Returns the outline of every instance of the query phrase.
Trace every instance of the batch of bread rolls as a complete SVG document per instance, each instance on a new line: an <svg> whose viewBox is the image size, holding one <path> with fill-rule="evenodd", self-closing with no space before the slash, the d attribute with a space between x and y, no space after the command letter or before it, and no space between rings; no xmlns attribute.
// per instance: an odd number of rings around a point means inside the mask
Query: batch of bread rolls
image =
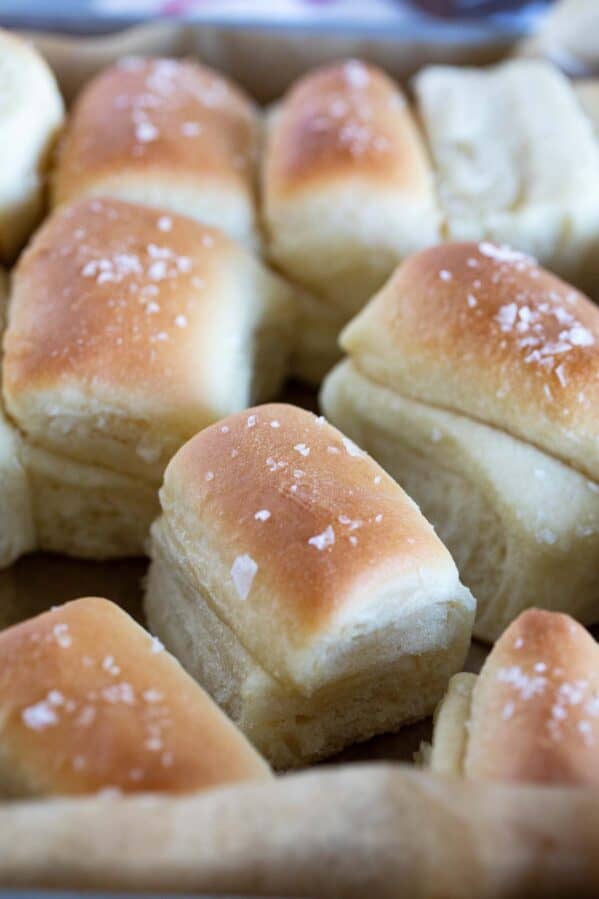
<svg viewBox="0 0 599 899"><path fill-rule="evenodd" d="M433 771L476 780L599 786L599 648L586 627L599 623L599 308L599 93L596 83L573 84L548 62L515 60L480 70L434 66L418 74L410 97L381 71L358 60L342 60L301 77L271 109L260 111L242 89L193 60L125 58L91 79L66 115L53 74L31 46L3 31L0 35L0 238L3 342L0 435L0 565L39 550L100 561L146 554L151 560L145 584L146 631L106 597L71 600L48 592L50 611L0 632L0 795L11 798L106 792L192 792L305 766L353 744L435 715L434 735L415 760ZM283 401L291 377L319 388L319 415ZM473 635L493 646L479 675L463 672Z"/></svg>

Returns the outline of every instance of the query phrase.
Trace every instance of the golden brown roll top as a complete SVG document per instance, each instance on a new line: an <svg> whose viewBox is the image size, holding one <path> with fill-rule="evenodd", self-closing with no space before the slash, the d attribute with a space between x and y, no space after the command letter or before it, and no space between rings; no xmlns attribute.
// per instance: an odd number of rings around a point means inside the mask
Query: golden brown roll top
<svg viewBox="0 0 599 899"><path fill-rule="evenodd" d="M315 70L296 82L272 115L265 154L263 204L271 256L287 274L314 291L346 315L354 313L373 290L380 285L403 255L439 239L439 218L434 197L432 176L423 144L411 112L401 91L382 71L356 60L348 60Z"/></svg>
<svg viewBox="0 0 599 899"><path fill-rule="evenodd" d="M164 207L218 227L247 245L256 245L255 174L258 134L257 112L247 96L224 77L195 62L163 59L125 59L98 75L86 86L75 103L63 139L53 181L53 203L69 202L82 195L101 194Z"/></svg>
<svg viewBox="0 0 599 899"><path fill-rule="evenodd" d="M0 130L2 137L0 148L0 262L11 262L43 214L45 181L50 155L64 118L64 105L53 74L41 56L27 43L20 38L0 29Z"/></svg>
<svg viewBox="0 0 599 899"><path fill-rule="evenodd" d="M33 443L73 459L158 480L169 457L187 438L212 421L276 390L283 377L292 319L291 297L285 285L221 232L180 216L111 199L87 199L57 210L37 234L15 271L3 371L4 398L10 414Z"/></svg>
<svg viewBox="0 0 599 899"><path fill-rule="evenodd" d="M103 599L87 598L73 601L0 633L0 793L9 796L36 796L91 793L108 787L127 792L190 792L236 781L269 777L268 767L237 730L161 645L115 605Z"/></svg>
<svg viewBox="0 0 599 899"><path fill-rule="evenodd" d="M443 245L418 253L405 262L363 312L348 325L340 341L358 369L376 382L391 387L404 396L466 415L509 432L562 460L599 482L599 420L594 412L599 402L599 309L584 296L540 267L529 257L505 247L485 242Z"/></svg>
<svg viewBox="0 0 599 899"><path fill-rule="evenodd" d="M452 558L413 502L381 468L348 439L322 419L296 407L274 404L248 409L200 432L179 451L167 468L161 495L163 515L158 526L177 549L178 562L214 605L214 609L264 669L283 683L308 696L322 684L362 670L364 664L356 646L390 630L412 614L426 616L426 609L456 603L469 623L473 608L472 597L460 583Z"/></svg>
<svg viewBox="0 0 599 899"><path fill-rule="evenodd" d="M459 675L452 679L448 693L437 713L432 756L434 770L445 770L471 778L487 780L599 785L599 647L589 633L568 615L531 609L514 621L501 637L487 659L479 676Z"/></svg>

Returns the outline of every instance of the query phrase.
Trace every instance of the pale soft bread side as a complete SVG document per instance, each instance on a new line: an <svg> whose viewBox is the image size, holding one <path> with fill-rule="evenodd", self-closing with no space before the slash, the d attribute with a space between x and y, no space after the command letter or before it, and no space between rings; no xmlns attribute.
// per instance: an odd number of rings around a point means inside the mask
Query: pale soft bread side
<svg viewBox="0 0 599 899"><path fill-rule="evenodd" d="M26 473L36 549L96 560L133 557L145 555L150 527L160 510L156 485L128 474L76 461L21 440L21 463Z"/></svg>
<svg viewBox="0 0 599 899"><path fill-rule="evenodd" d="M92 793L109 788L127 792L191 792L237 781L270 776L267 766L245 739L160 644L114 604L102 599L88 598L72 601L0 633L1 670L0 675L0 793L12 797Z"/></svg>
<svg viewBox="0 0 599 899"><path fill-rule="evenodd" d="M462 579L478 599L474 634L491 643L522 610L534 603L548 609L567 611L588 625L599 620L599 484L530 444L502 431L462 415L411 399L362 375L351 360L344 361L327 377L320 395L321 406L328 418L373 456L417 502L455 559Z"/></svg>
<svg viewBox="0 0 599 899"><path fill-rule="evenodd" d="M276 392L284 376L295 309L289 289L223 233L177 215L108 198L87 200L56 210L23 255L14 274L3 370L4 399L9 413L32 444L77 462L100 466L157 485L165 465L176 449L198 430L223 415Z"/></svg>
<svg viewBox="0 0 599 899"><path fill-rule="evenodd" d="M453 560L411 500L372 460L327 422L295 407L275 404L247 410L201 432L179 451L167 468L161 494L162 516L152 528L152 563L145 606L152 627L278 768L325 756L349 743L429 714L432 698L466 652L474 607L470 593L460 584Z"/></svg>
<svg viewBox="0 0 599 899"><path fill-rule="evenodd" d="M43 59L30 44L4 30L0 30L0 127L2 135L0 150L0 261L11 262L43 214L46 172L49 166L50 155L64 119L63 102L52 72Z"/></svg>
<svg viewBox="0 0 599 899"><path fill-rule="evenodd" d="M61 145L53 178L53 204L70 202L84 195L104 195L166 208L219 228L251 248L259 244L255 204L256 161L259 131L257 111L245 93L222 75L196 62L167 59L127 58L100 73L86 85L74 104Z"/></svg>
<svg viewBox="0 0 599 899"><path fill-rule="evenodd" d="M363 764L322 768L264 783L250 783L211 791L196 797L125 797L100 800L86 797L0 805L0 865L5 886L30 890L35 887L80 890L171 892L312 897L397 899L401 895L416 899L495 899L506 896L534 899L594 899L599 891L599 843L596 792L586 789L480 783L434 776L405 766Z"/></svg>
<svg viewBox="0 0 599 899"><path fill-rule="evenodd" d="M437 713L431 767L437 771L452 770L468 778L487 780L597 786L599 782L597 747L599 740L599 647L589 633L569 615L530 609L514 621L497 642L478 677L460 675L453 678L448 692ZM456 703L457 678L469 677L470 707ZM459 732L465 748L454 766L452 759Z"/></svg>
<svg viewBox="0 0 599 899"><path fill-rule="evenodd" d="M574 82L574 89L585 113L591 121L597 137L599 138L599 79L586 79Z"/></svg>
<svg viewBox="0 0 599 899"><path fill-rule="evenodd" d="M368 306L347 327L341 336L341 344L362 374L408 398L461 413L511 433L563 461L599 482L599 417L594 413L599 406L599 310L590 300L559 279L538 267L532 259L512 250L484 242L442 245L418 253L406 260Z"/></svg>
<svg viewBox="0 0 599 899"><path fill-rule="evenodd" d="M232 629L213 610L209 594L186 576L166 529L159 523L154 526L151 552L152 560L146 584L145 609L151 628L236 723L276 769L290 769L331 756L348 745L430 715L450 676L463 662L468 642L464 609L456 606L445 609L441 604L424 616L416 614L402 619L402 639L397 641L398 658L381 664L376 658L370 661L371 670L313 691L308 697L280 682L251 655Z"/></svg>
<svg viewBox="0 0 599 899"><path fill-rule="evenodd" d="M439 240L439 220L430 165L416 124L402 92L381 70L356 60L346 60L310 72L293 85L270 118L263 167L263 205L269 255L283 271L348 319L385 280L399 260L414 250Z"/></svg>
<svg viewBox="0 0 599 899"><path fill-rule="evenodd" d="M35 547L35 531L31 505L31 497L30 482L23 463L23 447L19 436L6 418L0 397L0 569L9 565L21 555ZM8 286L8 280L4 272L0 268L0 338L5 329ZM0 361L2 357L2 348L0 339Z"/></svg>
<svg viewBox="0 0 599 899"><path fill-rule="evenodd" d="M428 755L428 765L435 773L461 776L468 743L468 731L467 726L470 716L473 691L478 678L475 674L464 672L455 675L451 678L445 696L435 711L434 730L434 739Z"/></svg>
<svg viewBox="0 0 599 899"><path fill-rule="evenodd" d="M0 569L6 567L24 553L34 548L36 541L32 505L30 482L23 463L21 442L18 435L7 421L0 407Z"/></svg>
<svg viewBox="0 0 599 899"><path fill-rule="evenodd" d="M325 303L317 296L296 288L296 318L294 343L289 365L291 375L309 385L318 386L342 355L338 342L338 337L347 321L347 316Z"/></svg>
<svg viewBox="0 0 599 899"><path fill-rule="evenodd" d="M599 239L599 149L588 119L583 115L569 81L550 62L515 60L485 69L438 67L425 68L414 80L418 109L431 149L446 226L446 237L452 240L489 240L506 242L539 258L543 264L584 288L586 284L587 251ZM594 274L596 285L599 273L596 267Z"/></svg>

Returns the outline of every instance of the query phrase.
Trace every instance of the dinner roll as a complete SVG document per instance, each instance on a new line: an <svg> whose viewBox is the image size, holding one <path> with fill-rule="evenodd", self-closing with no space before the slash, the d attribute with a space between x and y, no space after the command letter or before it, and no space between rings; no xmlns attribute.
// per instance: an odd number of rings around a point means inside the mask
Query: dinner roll
<svg viewBox="0 0 599 899"><path fill-rule="evenodd" d="M418 109L432 153L448 239L504 241L539 258L542 263L584 289L599 291L599 267L596 261L589 271L589 253L599 236L599 150L589 120L583 115L571 84L552 64L541 61L515 60L486 69L434 66L423 70L415 80Z"/></svg>
<svg viewBox="0 0 599 899"><path fill-rule="evenodd" d="M283 377L292 326L292 299L285 285L222 233L181 216L116 200L89 198L54 212L22 257L14 275L3 368L4 397L8 411L26 439L27 464L33 484L36 520L41 547L85 556L102 557L140 553L151 521L157 512L157 491L166 462L189 437L219 417L276 393Z"/></svg>
<svg viewBox="0 0 599 899"><path fill-rule="evenodd" d="M406 261L362 313L349 324L340 339L349 356L326 380L321 399L325 414L381 463L418 503L456 559L462 578L479 600L475 634L492 642L518 613L533 603L549 609L566 610L587 624L599 620L599 418L592 413L599 405L599 310L588 299L520 253L488 243L447 244L418 253Z"/></svg>
<svg viewBox="0 0 599 899"><path fill-rule="evenodd" d="M258 137L258 114L249 98L223 76L195 62L166 59L127 58L99 74L85 87L75 103L63 138L53 180L53 203L69 202L83 195L105 195L156 206L184 214L221 229L246 245L254 246L258 243L255 204L255 172Z"/></svg>
<svg viewBox="0 0 599 899"><path fill-rule="evenodd" d="M161 494L162 515L152 528L152 563L147 583L146 610L150 626L276 767L293 767L331 754L344 746L426 716L468 650L475 600L461 584L453 560L417 507L379 466L341 433L312 414L293 406L270 404L233 415L199 433L178 452L167 468Z"/></svg>
<svg viewBox="0 0 599 899"><path fill-rule="evenodd" d="M531 609L519 616L504 633L489 655L479 676L462 673L453 677L445 697L437 710L430 766L436 771L483 780L536 782L599 786L599 647L589 633L568 615Z"/></svg>
<svg viewBox="0 0 599 899"><path fill-rule="evenodd" d="M2 137L0 145L0 261L11 262L42 215L44 203L44 181L51 150L64 118L63 102L53 75L41 56L25 41L0 29L0 130Z"/></svg>
<svg viewBox="0 0 599 899"><path fill-rule="evenodd" d="M313 378L310 367L313 343L318 353L322 335L317 314L321 306L325 329L333 317L327 355L322 358L320 376L338 356L335 338L341 327L381 285L401 259L414 250L439 241L439 221L432 176L424 145L403 93L382 71L354 59L320 68L299 79L270 117L263 172L263 211L270 257L284 273L317 296L317 308L308 308L300 323L297 372Z"/></svg>
<svg viewBox="0 0 599 899"><path fill-rule="evenodd" d="M0 794L6 798L91 793L110 788L125 792L194 792L226 783L270 777L267 765L200 687L182 669L160 644L114 604L104 599L86 598L72 601L0 633Z"/></svg>

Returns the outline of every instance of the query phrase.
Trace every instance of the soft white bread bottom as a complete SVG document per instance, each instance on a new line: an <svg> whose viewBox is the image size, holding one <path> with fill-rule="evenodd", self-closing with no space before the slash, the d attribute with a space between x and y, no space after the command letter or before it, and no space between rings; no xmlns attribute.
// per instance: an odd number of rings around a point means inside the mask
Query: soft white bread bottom
<svg viewBox="0 0 599 899"><path fill-rule="evenodd" d="M266 671L241 642L233 630L217 615L207 592L193 580L162 518L152 529L153 559L148 577L145 607L149 627L219 704L276 769L291 768L332 755L350 743L360 741L430 715L452 672L463 662L467 651L471 609L460 594L454 603L445 599L418 607L390 628L381 645L381 662L375 660L368 676L358 673L330 683L307 696L282 683Z"/></svg>
<svg viewBox="0 0 599 899"><path fill-rule="evenodd" d="M365 378L350 361L343 362L327 377L321 396L322 409L328 418L375 458L421 507L454 557L464 583L471 588L479 603L474 635L492 642L523 609L533 604L545 609L567 611L585 624L599 621L599 486L571 468L530 445L474 420L405 398Z"/></svg>
<svg viewBox="0 0 599 899"><path fill-rule="evenodd" d="M157 491L153 486L131 476L74 461L29 444L23 444L23 457L31 487L33 517L37 549L64 553L84 558L101 559L144 555L149 527L159 511Z"/></svg>
<svg viewBox="0 0 599 899"><path fill-rule="evenodd" d="M462 773L468 744L468 724L470 717L472 698L478 676L472 673L462 672L451 678L444 698L435 711L434 738L432 745L426 744L421 748L421 757L428 767L439 773L458 776Z"/></svg>
<svg viewBox="0 0 599 899"><path fill-rule="evenodd" d="M33 549L35 545L35 535L31 503L29 481L21 459L22 446L18 436L5 419L0 408L0 568L7 566L22 554Z"/></svg>
<svg viewBox="0 0 599 899"><path fill-rule="evenodd" d="M306 292L297 290L296 299L297 318L294 345L290 361L290 374L310 384L319 385L325 376L341 358L342 352L338 343L338 336L346 323L346 319L337 312L317 298Z"/></svg>

